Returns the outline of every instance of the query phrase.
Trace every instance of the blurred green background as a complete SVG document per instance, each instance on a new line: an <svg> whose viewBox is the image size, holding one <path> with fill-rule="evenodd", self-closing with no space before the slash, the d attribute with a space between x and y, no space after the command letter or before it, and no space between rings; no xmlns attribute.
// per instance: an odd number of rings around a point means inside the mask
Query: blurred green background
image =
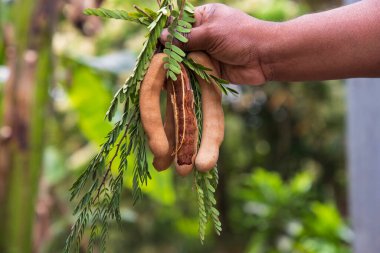
<svg viewBox="0 0 380 253"><path fill-rule="evenodd" d="M223 228L221 237L215 236L211 228L204 245L199 242L197 206L192 178L180 178L171 171L157 173L151 170L153 178L146 189L145 199L136 206L132 206L130 183L126 183L122 201L122 226L111 225L107 252L166 253L206 252L251 253L349 253L353 235L347 221L346 169L344 155L345 92L342 81L286 83L272 82L260 87L235 87L241 94L224 98L226 129L219 162L220 180L217 197ZM32 117L24 123L31 126L32 145L20 150L12 147L13 157L9 175L2 173L4 189L0 193L8 196L0 207L4 213L12 213L0 225L0 249L13 248L12 253L26 253L29 251L18 251L15 244L32 244L22 247L33 252L50 253L61 252L74 219L72 213L74 206L69 200L69 187L96 153L112 125L103 119L113 94L124 81L132 69L146 32L143 27L125 22L84 17L80 15L84 2L79 0L61 1L55 5L50 0L0 1L0 29L0 143L0 167L5 165L7 150L7 123L15 117L14 108L8 108L14 96L31 97ZM340 1L290 0L224 0L219 2L241 9L257 18L274 21L283 21L308 13L340 6ZM30 50L37 52L38 64L32 68L37 85L31 90L26 86L13 93L4 87L12 66L10 49L13 44L19 53L16 58L34 60ZM131 10L135 4L143 7L156 8L156 1L107 0L102 3L102 7ZM44 7L56 22L44 24L37 11L44 12ZM33 153L42 153L42 166L33 166ZM23 161L29 148L31 159L21 165L17 165L17 151ZM87 2L88 7L94 7L100 1ZM210 1L190 1L196 6ZM29 217L35 224L32 229L25 217ZM43 142L33 140L34 134L36 139L43 137ZM23 195L20 191L26 191L30 195ZM26 70L21 67L20 76ZM29 181L23 181L26 174ZM82 242L86 246L86 236ZM30 17L35 23L29 23Z"/></svg>

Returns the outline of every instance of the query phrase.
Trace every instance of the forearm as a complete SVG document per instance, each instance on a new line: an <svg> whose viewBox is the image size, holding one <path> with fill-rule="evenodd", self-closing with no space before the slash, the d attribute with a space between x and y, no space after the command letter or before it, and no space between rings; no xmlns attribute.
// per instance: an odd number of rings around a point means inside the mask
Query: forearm
<svg viewBox="0 0 380 253"><path fill-rule="evenodd" d="M353 77L380 77L380 0L367 0L355 4L324 12L303 16L287 22L272 25L273 37L262 44L261 55L262 67L266 78L270 80L291 81L338 79Z"/></svg>

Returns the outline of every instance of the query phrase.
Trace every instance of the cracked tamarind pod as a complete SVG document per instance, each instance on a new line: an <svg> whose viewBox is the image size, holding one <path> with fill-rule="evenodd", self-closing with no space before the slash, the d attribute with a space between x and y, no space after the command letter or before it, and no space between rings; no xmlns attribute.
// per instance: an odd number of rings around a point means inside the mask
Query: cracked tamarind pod
<svg viewBox="0 0 380 253"><path fill-rule="evenodd" d="M173 152L175 148L175 142L176 144L175 135L175 128L174 115L173 106L171 100L171 96L172 92L168 91L172 89L171 85L166 85L167 95L166 111L165 116L164 130L169 144L169 151L165 155L160 157L156 156L153 161L153 165L158 171L162 171L168 169L172 163L174 159L174 155Z"/></svg>
<svg viewBox="0 0 380 253"><path fill-rule="evenodd" d="M198 129L196 117L194 109L194 97L189 77L185 68L181 63L181 72L177 77L177 81L168 80L168 85L168 94L170 94L174 110L175 132L176 146L174 151L175 157L175 164L177 173L182 176L186 176L192 171L197 153Z"/></svg>
<svg viewBox="0 0 380 253"><path fill-rule="evenodd" d="M165 84L166 76L166 71L164 68L164 62L163 60L167 55L160 53L153 56L152 60L145 76L141 84L139 102L140 112L142 125L147 136L149 148L155 157L158 158L163 157L172 152L170 149L168 140L162 122L160 107L160 93Z"/></svg>
<svg viewBox="0 0 380 253"><path fill-rule="evenodd" d="M197 170L205 172L210 170L216 166L218 159L220 146L224 138L224 116L222 104L222 95L220 90L214 82L209 83L205 80L198 76L197 77L200 85L203 120L202 137L200 147L195 162ZM211 61L208 55L202 52L193 52L188 55L189 58L211 70L209 74L220 78L220 74L216 70Z"/></svg>

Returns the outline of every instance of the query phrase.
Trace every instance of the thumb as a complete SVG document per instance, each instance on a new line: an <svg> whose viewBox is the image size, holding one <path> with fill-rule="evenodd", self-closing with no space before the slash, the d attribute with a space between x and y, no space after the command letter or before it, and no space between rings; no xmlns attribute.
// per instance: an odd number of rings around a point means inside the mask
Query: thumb
<svg viewBox="0 0 380 253"><path fill-rule="evenodd" d="M183 34L188 40L187 44L181 42L176 39L173 40L173 44L174 44L182 49L186 51L190 51L207 50L209 46L210 42L209 41L209 37L204 26L199 26L191 29L191 33ZM168 29L164 29L160 37L160 40L163 45L168 41L167 36L168 38L169 33Z"/></svg>

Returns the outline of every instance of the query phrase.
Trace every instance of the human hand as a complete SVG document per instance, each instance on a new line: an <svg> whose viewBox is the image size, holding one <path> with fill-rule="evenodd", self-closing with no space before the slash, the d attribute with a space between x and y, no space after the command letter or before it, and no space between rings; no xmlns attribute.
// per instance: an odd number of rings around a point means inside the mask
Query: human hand
<svg viewBox="0 0 380 253"><path fill-rule="evenodd" d="M248 84L255 85L264 83L268 79L265 75L261 63L261 54L260 45L264 45L265 41L265 36L272 27L271 23L258 20L248 15L241 11L222 4L207 4L196 8L195 13L196 22L190 34L186 34L189 40L186 44L176 41L175 43L186 51L206 51L211 57L215 66L221 74L221 77L235 84ZM165 29L161 36L161 42L165 43L169 32Z"/></svg>

